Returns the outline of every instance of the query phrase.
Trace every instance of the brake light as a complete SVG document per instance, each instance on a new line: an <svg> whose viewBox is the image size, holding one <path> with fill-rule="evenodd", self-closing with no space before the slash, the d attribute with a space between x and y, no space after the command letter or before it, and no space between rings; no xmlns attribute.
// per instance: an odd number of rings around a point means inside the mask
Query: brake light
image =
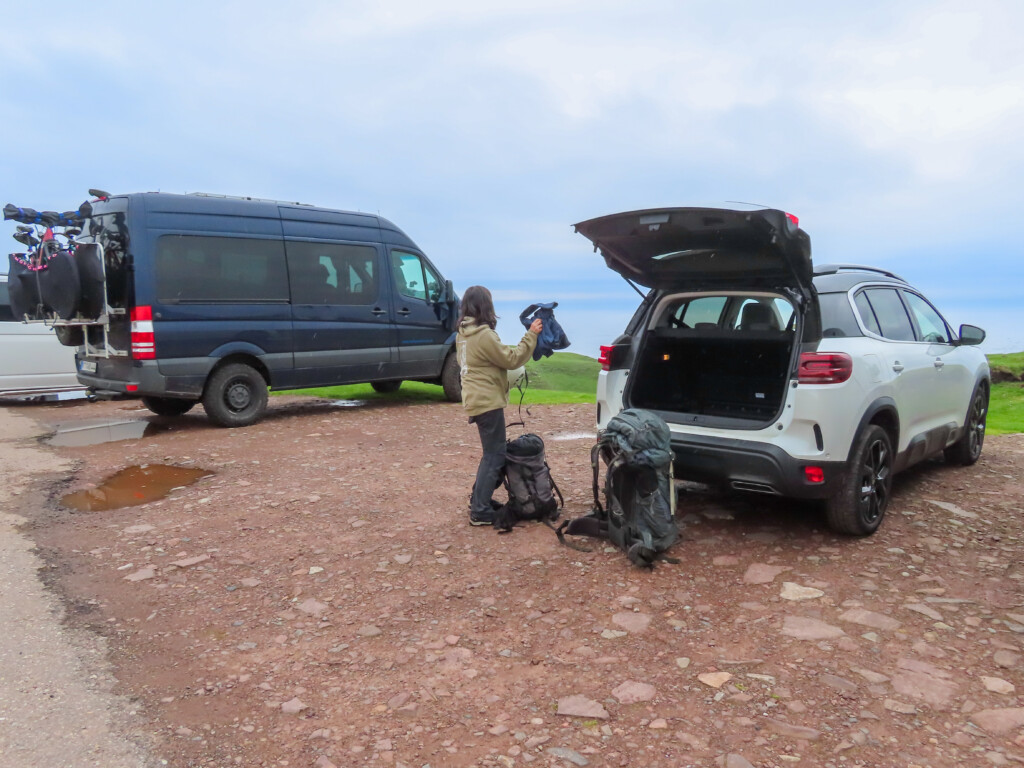
<svg viewBox="0 0 1024 768"><path fill-rule="evenodd" d="M800 384L835 384L845 382L851 377L853 368L852 358L847 353L802 353L800 357L798 380Z"/></svg>
<svg viewBox="0 0 1024 768"><path fill-rule="evenodd" d="M152 319L152 306L138 306L130 310L131 328L131 345L132 357L137 360L152 360L156 358L155 349L154 329Z"/></svg>
<svg viewBox="0 0 1024 768"><path fill-rule="evenodd" d="M824 472L822 468L817 466L806 466L804 469L805 478L809 483L819 484L824 482Z"/></svg>
<svg viewBox="0 0 1024 768"><path fill-rule="evenodd" d="M607 371L618 369L622 367L622 363L625 358L626 352L629 345L619 344L617 345L600 346L600 355L597 361L600 363L602 370Z"/></svg>
<svg viewBox="0 0 1024 768"><path fill-rule="evenodd" d="M800 226L799 225L799 220L797 216L788 212L784 214L788 220L796 227Z"/></svg>

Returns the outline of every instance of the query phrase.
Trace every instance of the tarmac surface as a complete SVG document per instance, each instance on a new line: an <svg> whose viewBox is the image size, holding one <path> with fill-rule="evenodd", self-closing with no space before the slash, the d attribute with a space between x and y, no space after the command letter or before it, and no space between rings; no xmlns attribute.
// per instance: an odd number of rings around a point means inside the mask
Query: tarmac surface
<svg viewBox="0 0 1024 768"><path fill-rule="evenodd" d="M34 552L33 543L17 530L26 520L13 512L27 493L46 478L69 470L72 463L33 443L42 432L35 420L7 408L0 410L0 466L5 467L6 480L0 488L0 614L4 631L0 632L0 768L78 768L88 766L111 768L141 768L160 763L150 759L141 745L122 735L135 713L131 702L110 692L114 681L106 662L106 648L101 636L69 629L63 622L63 609L58 599L44 587L40 574L45 565Z"/></svg>

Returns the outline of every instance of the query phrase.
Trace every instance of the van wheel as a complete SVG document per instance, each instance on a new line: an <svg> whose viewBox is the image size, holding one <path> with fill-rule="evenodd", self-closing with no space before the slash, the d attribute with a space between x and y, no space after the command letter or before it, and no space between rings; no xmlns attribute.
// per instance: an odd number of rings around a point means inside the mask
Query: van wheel
<svg viewBox="0 0 1024 768"><path fill-rule="evenodd" d="M144 405L155 414L170 417L183 415L193 408L197 401L178 398L145 396L141 398Z"/></svg>
<svg viewBox="0 0 1024 768"><path fill-rule="evenodd" d="M837 533L854 536L865 536L874 533L882 522L890 499L893 475L893 451L888 433L878 425L869 425L859 438L848 470L834 496L826 501L826 510L829 526Z"/></svg>
<svg viewBox="0 0 1024 768"><path fill-rule="evenodd" d="M948 463L969 466L977 462L982 452L986 426L989 397L988 386L982 382L977 385L972 396L970 406L964 422L964 433L958 441L944 450L944 457Z"/></svg>
<svg viewBox="0 0 1024 768"><path fill-rule="evenodd" d="M84 331L82 326L72 326L56 325L54 328L55 334L59 342L65 346L76 347L84 344Z"/></svg>
<svg viewBox="0 0 1024 768"><path fill-rule="evenodd" d="M379 393L393 393L398 391L402 383L402 380L393 380L389 381L383 381L371 382L371 385L374 390Z"/></svg>
<svg viewBox="0 0 1024 768"><path fill-rule="evenodd" d="M445 398L450 402L461 402L462 396L461 375L459 366L454 351L447 356L442 369L441 382Z"/></svg>
<svg viewBox="0 0 1024 768"><path fill-rule="evenodd" d="M220 427L243 427L254 423L263 415L268 399L267 383L255 369L248 365L240 363L232 363L217 369L207 381L202 400L205 409L209 418Z"/></svg>

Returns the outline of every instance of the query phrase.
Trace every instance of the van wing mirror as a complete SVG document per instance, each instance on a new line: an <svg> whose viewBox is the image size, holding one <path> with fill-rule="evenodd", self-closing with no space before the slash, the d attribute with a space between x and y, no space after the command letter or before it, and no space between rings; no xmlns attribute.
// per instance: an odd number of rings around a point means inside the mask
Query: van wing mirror
<svg viewBox="0 0 1024 768"><path fill-rule="evenodd" d="M450 303L454 300L455 296L454 291L453 284L451 280L446 280L445 283L444 296L444 300L446 303Z"/></svg>
<svg viewBox="0 0 1024 768"><path fill-rule="evenodd" d="M962 324L959 329L959 345L977 345L982 343L986 337L986 332L979 327L967 324Z"/></svg>

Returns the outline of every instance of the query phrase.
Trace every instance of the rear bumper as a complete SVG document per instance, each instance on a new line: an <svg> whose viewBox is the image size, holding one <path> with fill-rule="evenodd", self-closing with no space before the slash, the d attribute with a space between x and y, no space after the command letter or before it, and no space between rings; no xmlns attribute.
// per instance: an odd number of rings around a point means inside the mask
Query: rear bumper
<svg viewBox="0 0 1024 768"><path fill-rule="evenodd" d="M756 492L793 498L820 499L831 496L841 482L846 470L846 462L827 462L796 459L777 446L752 441L704 436L693 438L673 434L672 446L675 457L674 466L675 477L743 491ZM824 472L824 482L814 484L806 479L805 468L809 466L818 467Z"/></svg>
<svg viewBox="0 0 1024 768"><path fill-rule="evenodd" d="M95 374L79 371L77 375L81 384L100 393L112 393L136 396L176 397L194 399L201 397L204 381L204 376L166 376L159 372L157 361L118 361L115 373L108 373L103 365Z"/></svg>

